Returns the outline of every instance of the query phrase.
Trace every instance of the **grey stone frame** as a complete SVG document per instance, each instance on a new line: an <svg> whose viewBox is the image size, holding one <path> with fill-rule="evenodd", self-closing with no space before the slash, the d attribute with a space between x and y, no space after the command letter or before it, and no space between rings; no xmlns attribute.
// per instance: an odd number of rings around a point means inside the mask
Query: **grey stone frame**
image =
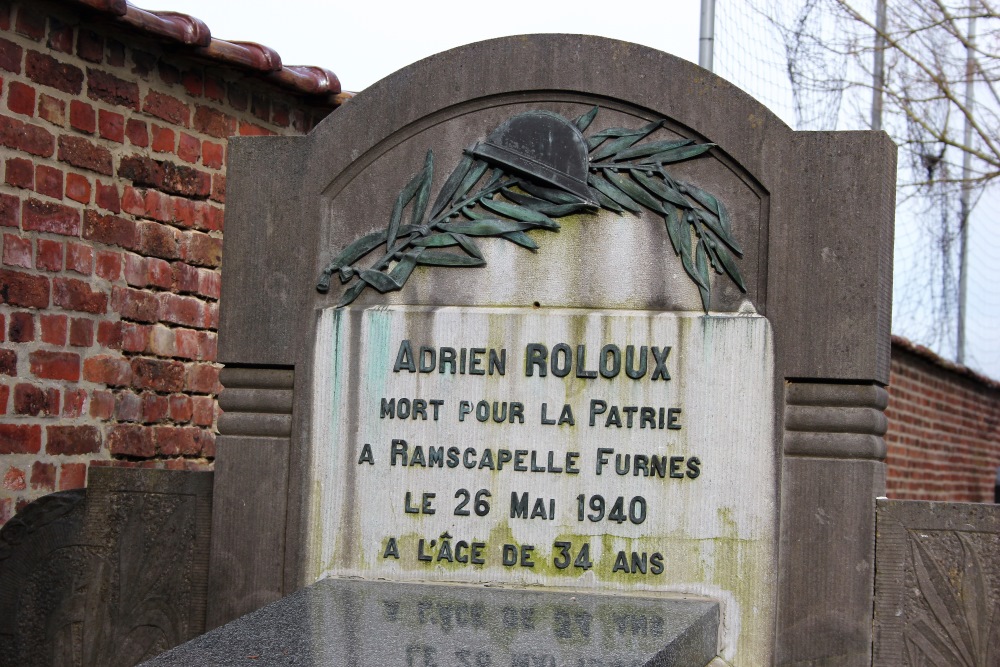
<svg viewBox="0 0 1000 667"><path fill-rule="evenodd" d="M883 132L793 132L768 110L733 85L684 60L641 46L592 36L532 35L491 40L455 49L421 61L377 83L333 113L307 137L234 138L230 144L219 358L225 365L215 483L208 627L216 626L306 585L300 568L302 469L309 418L303 390L310 386L310 361L316 309L334 305L338 294L318 295L314 282L331 252L322 243L323 193L356 174L356 162L387 151L419 129L460 114L463 109L503 100L509 103L581 102L638 110L719 146L720 160L746 179L762 200L754 266L747 267L750 300L773 325L775 346L775 432L780 435L780 532L775 664L871 665L876 496L884 495L884 414L889 367L896 148ZM579 307L615 307L583 298ZM353 240L359 227L344 230L342 244ZM474 304L451 291L451 305ZM358 304L376 303L368 290Z"/></svg>

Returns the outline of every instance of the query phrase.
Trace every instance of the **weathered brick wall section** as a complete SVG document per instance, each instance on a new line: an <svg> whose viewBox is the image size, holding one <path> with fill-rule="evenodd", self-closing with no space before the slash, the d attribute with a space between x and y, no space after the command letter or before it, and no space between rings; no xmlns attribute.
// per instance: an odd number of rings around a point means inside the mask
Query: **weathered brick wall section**
<svg viewBox="0 0 1000 667"><path fill-rule="evenodd" d="M895 499L993 503L995 474L1000 462L1000 384L951 368L947 362L936 363L929 351L917 350L921 355L894 341L892 357L888 407L889 429L885 437L888 446L887 469L888 497Z"/></svg>
<svg viewBox="0 0 1000 667"><path fill-rule="evenodd" d="M225 155L228 135L303 134L330 110L229 68L172 54L162 43L123 30L93 14L65 3L0 1L0 236L0 476L0 525L28 501L55 490L84 486L88 465L124 465L198 469L210 465L214 452L219 365L215 363L225 187Z"/></svg>

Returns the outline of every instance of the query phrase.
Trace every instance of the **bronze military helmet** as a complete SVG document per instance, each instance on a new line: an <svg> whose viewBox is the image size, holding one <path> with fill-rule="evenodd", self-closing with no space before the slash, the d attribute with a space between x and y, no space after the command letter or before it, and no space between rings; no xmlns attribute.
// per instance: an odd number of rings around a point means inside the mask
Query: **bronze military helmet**
<svg viewBox="0 0 1000 667"><path fill-rule="evenodd" d="M587 184L588 166L588 148L583 135L575 125L558 114L549 111L535 110L513 116L495 129L484 142L477 144L472 151L473 155L488 162L502 166L573 194L585 202L594 206L598 205Z"/></svg>

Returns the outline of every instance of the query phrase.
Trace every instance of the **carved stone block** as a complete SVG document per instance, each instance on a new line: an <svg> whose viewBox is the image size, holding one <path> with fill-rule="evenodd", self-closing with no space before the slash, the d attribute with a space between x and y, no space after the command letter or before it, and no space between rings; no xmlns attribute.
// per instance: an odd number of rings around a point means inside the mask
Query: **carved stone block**
<svg viewBox="0 0 1000 667"><path fill-rule="evenodd" d="M88 489L48 495L28 506L0 530L0 666L72 666L129 667L204 632L211 502L212 473L108 468L91 469Z"/></svg>
<svg viewBox="0 0 1000 667"><path fill-rule="evenodd" d="M877 505L877 524L874 663L875 667L959 665L970 667L989 667L1000 664L1000 506L992 505L914 501L896 501L881 499Z"/></svg>

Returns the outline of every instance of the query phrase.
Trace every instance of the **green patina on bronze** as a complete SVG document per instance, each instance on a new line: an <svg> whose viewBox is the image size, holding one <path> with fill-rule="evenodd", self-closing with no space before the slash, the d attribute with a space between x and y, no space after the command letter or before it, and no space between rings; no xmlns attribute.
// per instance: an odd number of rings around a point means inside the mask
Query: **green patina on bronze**
<svg viewBox="0 0 1000 667"><path fill-rule="evenodd" d="M696 144L690 139L644 141L664 124L659 120L638 128L608 128L585 138L583 134L598 114L598 107L572 121L545 110L516 115L497 128L484 142L469 149L443 185L432 206L428 207L434 171L433 151L428 150L423 169L399 192L387 228L358 238L333 259L319 277L317 291L329 292L332 275L337 272L342 283L355 282L342 294L338 308L353 302L368 286L382 293L401 289L416 266L479 267L487 263L474 237L501 238L533 251L539 246L526 232L536 230L557 231L561 225L554 219L601 209L624 215L648 210L663 216L666 232L689 277L698 287L705 312L710 311L711 271L728 276L743 293L747 290L735 260L744 253L733 235L731 219L724 205L715 196L696 186L673 178L664 166L705 155L715 144ZM382 247L385 252L368 268L357 268L356 263ZM551 147L539 146L537 135L560 138ZM408 208L410 223L402 224ZM547 134L536 131L544 124Z"/></svg>

